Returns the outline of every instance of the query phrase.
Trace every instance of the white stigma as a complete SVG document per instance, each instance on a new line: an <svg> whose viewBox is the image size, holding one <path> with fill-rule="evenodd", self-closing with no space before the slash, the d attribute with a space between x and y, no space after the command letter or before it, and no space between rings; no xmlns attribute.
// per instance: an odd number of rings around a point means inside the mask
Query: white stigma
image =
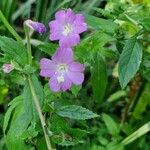
<svg viewBox="0 0 150 150"><path fill-rule="evenodd" d="M73 29L71 25L69 23L65 25L64 25L62 34L65 36L66 36L71 32L72 32Z"/></svg>
<svg viewBox="0 0 150 150"><path fill-rule="evenodd" d="M57 79L58 83L60 83L64 82L64 77L62 76L58 76Z"/></svg>
<svg viewBox="0 0 150 150"><path fill-rule="evenodd" d="M57 72L59 75L57 78L58 83L60 83L64 82L65 79L64 78L65 73L68 71L68 66L65 64L58 64L57 68Z"/></svg>
<svg viewBox="0 0 150 150"><path fill-rule="evenodd" d="M59 64L57 70L59 73L63 74L67 72L68 70L68 66L65 64Z"/></svg>

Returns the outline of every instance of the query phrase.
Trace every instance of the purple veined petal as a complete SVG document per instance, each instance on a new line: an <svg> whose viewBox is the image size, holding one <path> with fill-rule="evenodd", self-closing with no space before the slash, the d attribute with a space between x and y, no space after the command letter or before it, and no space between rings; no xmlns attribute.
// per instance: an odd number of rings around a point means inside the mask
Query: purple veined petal
<svg viewBox="0 0 150 150"><path fill-rule="evenodd" d="M75 22L73 26L74 26L74 28L73 32L77 34L79 34L86 31L87 29L87 24L85 23L79 24Z"/></svg>
<svg viewBox="0 0 150 150"><path fill-rule="evenodd" d="M67 48L68 47L72 47L76 45L80 42L80 38L78 34L71 34L67 36L64 36L60 39L59 43L60 47Z"/></svg>
<svg viewBox="0 0 150 150"><path fill-rule="evenodd" d="M51 34L50 32L50 34L49 39L53 41L54 40L59 40L61 38L61 34L63 29L61 28L63 28L61 24L55 20L56 21L53 21L49 22L49 26Z"/></svg>
<svg viewBox="0 0 150 150"><path fill-rule="evenodd" d="M70 8L66 10L66 19L65 17L66 21L64 22L71 23L71 25L74 21L76 17L75 16L74 12L70 9Z"/></svg>
<svg viewBox="0 0 150 150"><path fill-rule="evenodd" d="M75 17L76 17L74 21L80 23L85 23L85 19L83 15L81 14L76 14Z"/></svg>
<svg viewBox="0 0 150 150"><path fill-rule="evenodd" d="M65 10L61 10L57 12L56 11L55 17L57 21L58 19L60 23L64 23L65 22L66 14Z"/></svg>
<svg viewBox="0 0 150 150"><path fill-rule="evenodd" d="M58 40L61 38L61 32L57 31L56 32L52 32L49 37L49 38L51 41Z"/></svg>
<svg viewBox="0 0 150 150"><path fill-rule="evenodd" d="M40 67L41 71L40 72L40 76L46 77L50 77L54 75L55 73L56 68L56 64L50 60L46 58L42 58L40 61Z"/></svg>
<svg viewBox="0 0 150 150"><path fill-rule="evenodd" d="M70 79L69 80L68 76L65 75L64 78L65 78L64 82L61 83L61 87L62 91L65 91L71 88L72 83Z"/></svg>
<svg viewBox="0 0 150 150"><path fill-rule="evenodd" d="M84 65L78 62L70 62L72 63L68 64L69 68L70 71L81 72L85 71L84 70Z"/></svg>
<svg viewBox="0 0 150 150"><path fill-rule="evenodd" d="M69 63L73 61L73 52L71 48L61 48L61 47L57 49L55 53L52 57L52 60L58 63Z"/></svg>
<svg viewBox="0 0 150 150"><path fill-rule="evenodd" d="M76 14L76 19L75 19L73 24L74 28L74 33L78 33L78 34L83 32L87 30L87 25L84 20L85 20L83 15L81 14Z"/></svg>
<svg viewBox="0 0 150 150"><path fill-rule="evenodd" d="M53 31L60 31L62 26L58 21L54 20L54 21L49 22L49 28Z"/></svg>
<svg viewBox="0 0 150 150"><path fill-rule="evenodd" d="M76 72L68 71L67 74L68 77L72 82L73 83L76 85L78 85L82 84L82 83L84 80L84 74L79 72Z"/></svg>
<svg viewBox="0 0 150 150"><path fill-rule="evenodd" d="M53 75L55 76L51 77L51 79L49 81L49 85L50 89L54 92L56 92L60 91L61 86L58 82L57 80L57 76Z"/></svg>

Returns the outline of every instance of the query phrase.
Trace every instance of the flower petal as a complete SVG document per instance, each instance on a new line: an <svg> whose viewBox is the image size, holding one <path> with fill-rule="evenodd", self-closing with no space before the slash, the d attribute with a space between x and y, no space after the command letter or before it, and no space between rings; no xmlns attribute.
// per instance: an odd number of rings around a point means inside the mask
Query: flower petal
<svg viewBox="0 0 150 150"><path fill-rule="evenodd" d="M41 72L40 70L40 75L44 77L50 77L54 75L55 74L56 64L49 59L45 58L42 58L40 61L40 66Z"/></svg>
<svg viewBox="0 0 150 150"><path fill-rule="evenodd" d="M57 20L61 23L64 23L65 22L66 14L65 10L61 10L57 12L56 12L55 16L56 20Z"/></svg>
<svg viewBox="0 0 150 150"><path fill-rule="evenodd" d="M64 76L65 79L63 83L62 81L61 88L64 92L65 91L71 88L72 83L70 79L66 76Z"/></svg>
<svg viewBox="0 0 150 150"><path fill-rule="evenodd" d="M66 18L65 18L67 23L71 23L72 24L75 19L76 18L74 13L71 9L67 9L66 12Z"/></svg>
<svg viewBox="0 0 150 150"><path fill-rule="evenodd" d="M49 83L50 89L54 92L56 92L60 91L60 85L57 80L57 76L54 75L50 80Z"/></svg>
<svg viewBox="0 0 150 150"><path fill-rule="evenodd" d="M67 75L72 82L76 85L78 85L82 84L82 83L84 80L84 74L79 72L75 72L69 71L68 70Z"/></svg>
<svg viewBox="0 0 150 150"><path fill-rule="evenodd" d="M69 63L73 61L73 52L71 48L58 48L52 58L52 60L58 63Z"/></svg>
<svg viewBox="0 0 150 150"><path fill-rule="evenodd" d="M70 62L72 63L68 64L70 72L71 71L75 71L80 72L84 71L84 65L79 63L80 62Z"/></svg>
<svg viewBox="0 0 150 150"><path fill-rule="evenodd" d="M53 41L54 40L59 40L61 38L62 26L59 22L55 21L51 21L50 23L49 21L49 25L50 31L51 32L49 38L49 39Z"/></svg>
<svg viewBox="0 0 150 150"><path fill-rule="evenodd" d="M87 30L87 24L85 22L84 16L81 14L76 14L76 19L75 19L73 24L74 28L74 33L78 33L78 34L83 32Z"/></svg>
<svg viewBox="0 0 150 150"><path fill-rule="evenodd" d="M76 45L80 42L80 38L78 34L71 34L67 36L64 36L60 39L59 43L60 47L67 48L68 47L72 47Z"/></svg>
<svg viewBox="0 0 150 150"><path fill-rule="evenodd" d="M58 40L62 37L61 36L60 32L56 31L58 32L52 32L49 37L49 38L51 41Z"/></svg>

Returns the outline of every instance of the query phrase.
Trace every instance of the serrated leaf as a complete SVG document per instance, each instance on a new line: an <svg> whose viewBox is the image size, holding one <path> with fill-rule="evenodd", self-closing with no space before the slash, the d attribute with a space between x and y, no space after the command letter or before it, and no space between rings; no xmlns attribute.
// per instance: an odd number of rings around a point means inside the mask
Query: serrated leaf
<svg viewBox="0 0 150 150"><path fill-rule="evenodd" d="M15 108L12 115L12 112L11 115L11 119L9 128L7 132L5 132L5 139L7 148L13 150L19 149L24 150L30 149L32 147L30 146L25 144L25 143L21 137L21 136L27 129L31 121L30 115L29 117L27 113L28 112L25 112L23 104L23 100L22 97L19 97L18 100L20 101L18 105L16 106L16 104L17 103L13 101L10 105L12 105L10 108L11 109L15 107L13 105L15 105L16 107ZM5 121L6 122L4 127L6 127L3 129L6 129L8 122L7 124L8 120L7 118ZM10 112L8 112L8 116L10 119Z"/></svg>
<svg viewBox="0 0 150 150"><path fill-rule="evenodd" d="M125 44L124 48L120 56L119 61L118 71L119 73L119 81L122 88L122 89L125 88L128 83L134 76L138 70L139 69L142 57L142 48L140 44L135 37L130 39L129 39Z"/></svg>
<svg viewBox="0 0 150 150"><path fill-rule="evenodd" d="M59 108L56 112L57 114L63 117L67 117L71 119L84 120L93 118L98 117L98 115L87 109L82 107L83 106L71 105L67 105L69 106L64 106Z"/></svg>
<svg viewBox="0 0 150 150"><path fill-rule="evenodd" d="M113 33L117 27L117 24L115 23L111 20L100 18L87 14L83 15L85 16L86 21L89 26L95 29L100 29L104 31L105 32Z"/></svg>
<svg viewBox="0 0 150 150"><path fill-rule="evenodd" d="M107 126L107 128L110 133L111 134L115 136L118 135L119 131L119 128L117 124L111 117L106 114L103 113L102 115L103 121L104 121L106 126Z"/></svg>
<svg viewBox="0 0 150 150"><path fill-rule="evenodd" d="M79 60L80 58L80 61L85 60L87 62L88 59L91 59L91 54L92 56L93 52L97 52L97 51L104 56L109 57L111 56L109 55L116 55L116 53L110 49L106 48L105 47L106 44L110 43L115 40L113 37L107 34L102 32L103 31L95 31L95 32L91 34L86 38L81 41L80 44L75 47L75 53ZM84 48L84 52L83 50Z"/></svg>
<svg viewBox="0 0 150 150"><path fill-rule="evenodd" d="M5 53L6 57L9 58L10 62L12 60L16 61L19 65L24 66L26 65L28 61L27 57L27 53L26 49L22 43L17 42L11 38L3 37L5 36L0 36L0 46L1 50Z"/></svg>
<svg viewBox="0 0 150 150"><path fill-rule="evenodd" d="M107 84L107 78L106 65L102 57L102 56L97 53L96 53L93 58L91 73L91 79L92 87L93 91L94 99L97 103L101 103L103 99L105 92Z"/></svg>
<svg viewBox="0 0 150 150"><path fill-rule="evenodd" d="M17 97L13 100L12 100L10 104L9 103L10 106L7 111L4 118L3 130L4 134L6 130L10 119L12 113L15 108L20 104L22 98L23 97L19 96Z"/></svg>

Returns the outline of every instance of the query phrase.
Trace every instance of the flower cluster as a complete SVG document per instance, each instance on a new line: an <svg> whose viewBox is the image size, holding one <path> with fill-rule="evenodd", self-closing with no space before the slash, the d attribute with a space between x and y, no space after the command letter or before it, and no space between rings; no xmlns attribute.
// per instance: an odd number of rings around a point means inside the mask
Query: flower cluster
<svg viewBox="0 0 150 150"><path fill-rule="evenodd" d="M79 62L74 61L73 56L73 52L71 48L79 43L80 39L80 38L79 34L87 30L87 24L85 23L83 15L79 14L74 14L74 12L70 9L66 9L68 10L62 10L58 11L55 15L55 20L50 22L49 21L50 34L49 38L51 41L55 40L59 40L59 47L56 51L54 55L52 56L51 60L46 58L42 58L40 62L40 70L41 68L40 74L41 76L50 78L49 85L52 91L57 92L61 90L64 91L69 90L72 85L73 84L78 85L82 84L82 83L84 79L84 65L79 63ZM36 25L32 28L37 27L35 30L38 29L38 23L36 27Z"/></svg>

